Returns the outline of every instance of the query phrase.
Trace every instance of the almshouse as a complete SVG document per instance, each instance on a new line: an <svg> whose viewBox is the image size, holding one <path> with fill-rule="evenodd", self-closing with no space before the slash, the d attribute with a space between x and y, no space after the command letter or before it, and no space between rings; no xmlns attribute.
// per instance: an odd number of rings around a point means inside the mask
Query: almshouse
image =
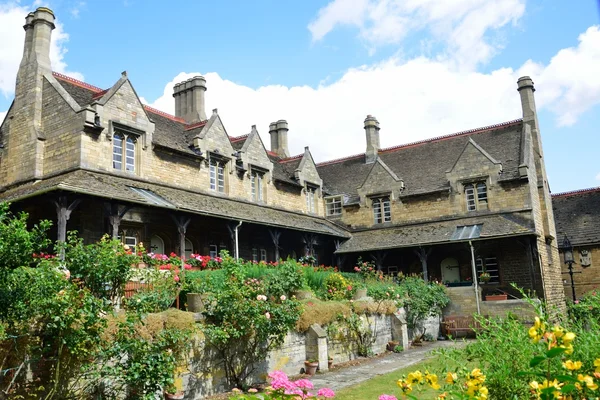
<svg viewBox="0 0 600 400"><path fill-rule="evenodd" d="M266 149L254 125L246 136L230 136L216 109L208 113L203 103L208 84L202 76L174 85L175 117L142 104L125 72L111 88L102 89L51 71L49 49L55 15L48 8L40 8L26 17L24 54L17 76L15 98L0 129L0 200L11 201L15 209L28 211L33 219L47 218L56 221L56 239L64 240L67 230L77 230L86 241L95 241L107 232L129 244L143 242L154 252L202 253L216 255L222 248L249 260L270 261L289 256L316 255L318 262L350 269L358 257L373 258L384 272L423 273L425 278L457 284L473 279L472 268L490 273L489 287L507 289L510 282L532 289L554 304L562 304L564 300L552 209L531 78L522 76L517 83L522 106L522 119L386 149L379 148L380 124L371 114L365 119L366 153L316 165L307 146L301 155L290 156L287 141L289 126L284 119L270 124L270 150Z"/></svg>

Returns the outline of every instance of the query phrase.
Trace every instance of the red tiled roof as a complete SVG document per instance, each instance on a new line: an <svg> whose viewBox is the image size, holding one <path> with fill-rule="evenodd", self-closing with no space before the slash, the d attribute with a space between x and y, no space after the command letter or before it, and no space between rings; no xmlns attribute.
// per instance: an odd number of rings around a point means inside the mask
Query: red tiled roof
<svg viewBox="0 0 600 400"><path fill-rule="evenodd" d="M103 96L107 93L109 89L105 89L100 92L95 93L92 98L94 100L102 97Z"/></svg>
<svg viewBox="0 0 600 400"><path fill-rule="evenodd" d="M149 106L148 105L144 105L144 109L149 112L165 117L174 121L179 122L184 124L186 123L184 119L179 117L176 117L172 115L162 111Z"/></svg>
<svg viewBox="0 0 600 400"><path fill-rule="evenodd" d="M97 93L102 91L104 90L100 88L89 84L71 77L61 74L57 72L52 72L52 73L55 78L64 80L69 82L80 87L85 88Z"/></svg>
<svg viewBox="0 0 600 400"><path fill-rule="evenodd" d="M553 197L566 197L570 196L579 195L596 192L600 192L600 187L596 187L594 188L580 189L578 190L563 192L550 195Z"/></svg>
<svg viewBox="0 0 600 400"><path fill-rule="evenodd" d="M423 140L390 147L379 150L379 153L388 153L407 148L418 146L424 144L436 142L462 136L485 132L512 126L516 125L522 122L522 119L518 119L514 120L492 125L445 135ZM364 156L364 153L362 153L337 159L321 162L316 165L319 166L328 165L358 158Z"/></svg>
<svg viewBox="0 0 600 400"><path fill-rule="evenodd" d="M301 154L285 158L286 159L280 159L279 162L282 163L290 162L298 159L303 157L304 153L301 153Z"/></svg>
<svg viewBox="0 0 600 400"><path fill-rule="evenodd" d="M235 137L231 137L229 138L231 142L235 142L243 140L248 138L249 134L244 134L246 135L243 135Z"/></svg>
<svg viewBox="0 0 600 400"><path fill-rule="evenodd" d="M186 125L185 130L189 130L203 126L209 121L207 120L203 120L205 121L200 121L196 123ZM173 118L177 118L178 120L182 120L185 124L185 122L183 119L176 117L170 116Z"/></svg>

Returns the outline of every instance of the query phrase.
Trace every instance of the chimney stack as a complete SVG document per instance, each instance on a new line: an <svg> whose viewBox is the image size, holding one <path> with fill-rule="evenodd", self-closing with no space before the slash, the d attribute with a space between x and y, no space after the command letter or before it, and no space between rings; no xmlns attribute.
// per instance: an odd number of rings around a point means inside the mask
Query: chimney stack
<svg viewBox="0 0 600 400"><path fill-rule="evenodd" d="M367 146L365 155L366 163L372 163L376 161L378 156L378 152L380 148L379 129L380 131L379 123L375 117L368 114L364 122L364 130L365 128Z"/></svg>
<svg viewBox="0 0 600 400"><path fill-rule="evenodd" d="M272 122L269 126L269 132L271 139L271 151L277 154L281 158L285 158L289 157L288 142L288 124L286 120L280 120L276 122Z"/></svg>
<svg viewBox="0 0 600 400"><path fill-rule="evenodd" d="M203 121L207 119L205 109L205 93L207 89L206 84L206 79L202 76L196 76L188 80L174 85L174 91L173 96L175 99L175 115L184 119L187 123L191 123Z"/></svg>
<svg viewBox="0 0 600 400"><path fill-rule="evenodd" d="M26 18L26 24L24 27L26 31L26 39L25 46L31 45L30 54L35 56L35 59L40 66L48 70L51 70L50 58L49 58L51 38L52 31L55 27L54 23L55 17L53 13L49 8L43 7L38 7L32 16L30 13ZM29 20L32 28L31 36L28 35L29 31L28 25ZM32 40L30 45L27 40Z"/></svg>

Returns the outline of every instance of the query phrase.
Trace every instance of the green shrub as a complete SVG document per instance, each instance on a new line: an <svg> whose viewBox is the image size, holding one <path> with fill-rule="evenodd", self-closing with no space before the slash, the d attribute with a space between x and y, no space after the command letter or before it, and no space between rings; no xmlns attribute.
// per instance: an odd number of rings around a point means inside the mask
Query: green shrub
<svg viewBox="0 0 600 400"><path fill-rule="evenodd" d="M406 277L401 281L400 286L401 290L406 291L407 295L404 304L406 308L407 316L407 324L409 328L413 329L417 326L418 322L430 316L440 315L443 308L448 304L450 300L446 292L445 286L437 283L425 282L422 278L410 276L412 277Z"/></svg>
<svg viewBox="0 0 600 400"><path fill-rule="evenodd" d="M600 290L593 290L583 295L578 301L569 303L569 313L574 319L574 320L583 322L586 321L593 320L600 323Z"/></svg>
<svg viewBox="0 0 600 400"><path fill-rule="evenodd" d="M312 290L316 293L321 293L322 295L325 291L325 279L334 272L314 267L304 267L303 269L304 283Z"/></svg>

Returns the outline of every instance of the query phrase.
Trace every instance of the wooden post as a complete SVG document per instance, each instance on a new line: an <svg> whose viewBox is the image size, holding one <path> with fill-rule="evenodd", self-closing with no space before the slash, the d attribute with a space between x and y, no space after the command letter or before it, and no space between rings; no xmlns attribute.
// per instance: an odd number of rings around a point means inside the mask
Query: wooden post
<svg viewBox="0 0 600 400"><path fill-rule="evenodd" d="M179 236L179 242L180 256L182 260L185 256L185 243L187 227L191 221L191 218L182 215L180 216L171 215L171 216L177 227L178 232Z"/></svg>
<svg viewBox="0 0 600 400"><path fill-rule="evenodd" d="M423 247L419 247L419 248L414 250L415 253L418 257L421 263L422 267L423 274L423 278L425 282L428 282L428 276L427 259L432 250L430 247L427 251Z"/></svg>
<svg viewBox="0 0 600 400"><path fill-rule="evenodd" d="M335 257L337 261L337 267L341 270L346 258L346 254L342 255L336 254ZM340 240L335 240L334 242L336 252L341 246L342 242Z"/></svg>
<svg viewBox="0 0 600 400"><path fill-rule="evenodd" d="M280 252L279 254L280 247L279 242L281 234L281 231L273 229L269 229L269 231L275 250L275 260L277 263L280 259Z"/></svg>
<svg viewBox="0 0 600 400"><path fill-rule="evenodd" d="M68 204L67 196L59 196L58 200L54 201L56 209L57 215L57 241L60 243L64 243L66 240L66 234L67 222L69 219L72 212L78 205L81 201L81 199L76 199L69 204ZM61 250L60 258L64 261L64 250Z"/></svg>
<svg viewBox="0 0 600 400"><path fill-rule="evenodd" d="M111 226L111 235L113 239L117 239L119 231L120 223L125 214L133 207L128 205L122 207L119 204L106 202L108 203L104 203L105 212Z"/></svg>
<svg viewBox="0 0 600 400"><path fill-rule="evenodd" d="M388 253L384 251L376 251L374 255L372 254L371 256L373 260L374 260L378 271L382 271L383 263Z"/></svg>

